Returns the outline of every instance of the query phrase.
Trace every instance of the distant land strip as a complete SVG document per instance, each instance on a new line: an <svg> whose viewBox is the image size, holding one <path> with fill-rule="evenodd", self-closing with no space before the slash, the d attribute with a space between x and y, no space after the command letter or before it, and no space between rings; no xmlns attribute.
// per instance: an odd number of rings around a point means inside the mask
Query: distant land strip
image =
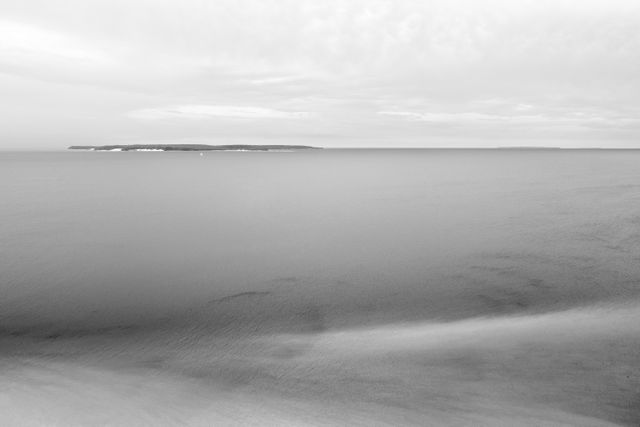
<svg viewBox="0 0 640 427"><path fill-rule="evenodd" d="M69 146L68 149L75 150L104 151L267 151L290 150L301 150L318 149L321 147L316 147L300 145L218 145L196 144L135 144L133 145L105 145L101 146L77 145Z"/></svg>

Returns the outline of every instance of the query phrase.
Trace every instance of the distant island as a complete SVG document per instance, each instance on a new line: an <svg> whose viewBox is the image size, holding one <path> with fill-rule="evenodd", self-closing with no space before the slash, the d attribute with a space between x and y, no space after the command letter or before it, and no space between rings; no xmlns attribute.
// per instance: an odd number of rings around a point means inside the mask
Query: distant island
<svg viewBox="0 0 640 427"><path fill-rule="evenodd" d="M561 147L549 146L499 146L494 148L504 150L558 150L562 149Z"/></svg>
<svg viewBox="0 0 640 427"><path fill-rule="evenodd" d="M302 145L218 145L196 144L135 144L131 145L112 145L92 146L76 145L68 147L68 149L75 150L104 151L278 151L301 150L319 149L319 147L306 146Z"/></svg>

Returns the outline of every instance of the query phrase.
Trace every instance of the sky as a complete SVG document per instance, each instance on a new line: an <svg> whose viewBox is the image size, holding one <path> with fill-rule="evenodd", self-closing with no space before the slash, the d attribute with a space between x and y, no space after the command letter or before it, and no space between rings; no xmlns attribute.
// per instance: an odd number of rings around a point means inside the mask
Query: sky
<svg viewBox="0 0 640 427"><path fill-rule="evenodd" d="M493 147L497 146L640 147L640 0L93 0L0 0L0 149L60 149L73 144L192 143L224 144L231 143L300 143L329 147Z"/></svg>

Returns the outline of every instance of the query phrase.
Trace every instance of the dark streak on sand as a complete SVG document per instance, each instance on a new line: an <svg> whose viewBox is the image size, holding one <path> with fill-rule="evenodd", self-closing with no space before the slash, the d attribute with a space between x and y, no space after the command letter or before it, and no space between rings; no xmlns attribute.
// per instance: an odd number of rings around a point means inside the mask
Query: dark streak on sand
<svg viewBox="0 0 640 427"><path fill-rule="evenodd" d="M6 337L19 338L23 337L49 340L64 339L83 338L93 336L98 336L132 331L135 327L131 325L117 325L117 326L97 328L78 329L52 330L46 327L36 327L17 329L0 328L0 337Z"/></svg>
<svg viewBox="0 0 640 427"><path fill-rule="evenodd" d="M272 293L268 291L248 291L246 292L245 292L234 294L217 299L212 300L211 302L225 302L236 298L245 297L264 296L269 295Z"/></svg>

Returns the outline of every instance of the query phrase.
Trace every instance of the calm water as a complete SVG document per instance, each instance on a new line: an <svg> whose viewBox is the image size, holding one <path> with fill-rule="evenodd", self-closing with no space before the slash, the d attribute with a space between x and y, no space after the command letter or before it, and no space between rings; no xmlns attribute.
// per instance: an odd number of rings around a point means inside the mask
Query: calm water
<svg viewBox="0 0 640 427"><path fill-rule="evenodd" d="M639 425L640 412L640 151L325 150L309 152L275 153L100 153L96 152L0 153L0 423L4 425L327 425L578 426Z"/></svg>

